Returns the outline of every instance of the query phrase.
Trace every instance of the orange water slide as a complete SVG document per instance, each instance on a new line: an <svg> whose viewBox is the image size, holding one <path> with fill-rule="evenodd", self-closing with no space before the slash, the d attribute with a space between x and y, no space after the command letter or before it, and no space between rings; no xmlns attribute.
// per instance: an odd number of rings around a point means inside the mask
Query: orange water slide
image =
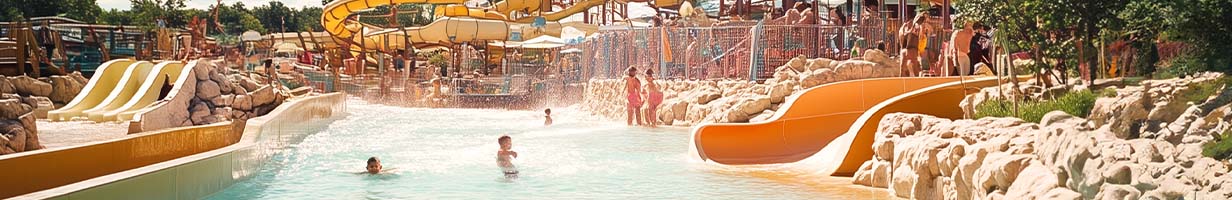
<svg viewBox="0 0 1232 200"><path fill-rule="evenodd" d="M919 77L870 79L840 82L814 87L787 101L782 110L766 121L755 123L726 123L702 125L694 128L691 145L693 152L703 160L730 165L776 164L793 163L828 174L837 175L849 175L855 172L861 164L872 157L871 145L881 118L888 113L900 112L921 113L950 118L962 118L962 111L958 104L967 92L973 92L979 88L993 86L999 82L996 78L968 78L963 81L956 77L927 78Z"/></svg>

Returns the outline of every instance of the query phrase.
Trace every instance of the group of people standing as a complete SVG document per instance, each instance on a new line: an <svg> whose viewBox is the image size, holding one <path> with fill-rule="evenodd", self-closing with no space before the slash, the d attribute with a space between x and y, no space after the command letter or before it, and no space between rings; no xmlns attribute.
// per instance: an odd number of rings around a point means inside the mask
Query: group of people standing
<svg viewBox="0 0 1232 200"><path fill-rule="evenodd" d="M652 69L646 69L643 78L646 83L643 87L642 81L637 76L639 72L637 68L632 66L627 69L627 77L624 78L627 104L626 114L627 118L627 124L633 126L636 118L636 125L649 126L653 127L658 125L657 118L657 107L662 103L663 95L657 83L655 83L654 72ZM642 108L643 104L649 107L644 110Z"/></svg>
<svg viewBox="0 0 1232 200"><path fill-rule="evenodd" d="M898 38L902 45L899 54L902 65L901 74L905 76L924 76L931 75L936 76L969 75L974 74L976 63L988 63L990 59L989 50L989 43L991 39L988 27L968 21L963 24L962 29L954 30L951 35L948 43L943 43L941 52L929 51L930 35L938 29L929 23L929 17L922 13L899 28Z"/></svg>

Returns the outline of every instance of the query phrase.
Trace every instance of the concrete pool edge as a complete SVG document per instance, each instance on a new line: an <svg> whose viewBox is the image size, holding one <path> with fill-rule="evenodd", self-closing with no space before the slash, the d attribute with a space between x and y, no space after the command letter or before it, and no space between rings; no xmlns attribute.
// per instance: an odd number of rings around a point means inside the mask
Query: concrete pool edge
<svg viewBox="0 0 1232 200"><path fill-rule="evenodd" d="M342 93L332 93L300 99L286 103L265 116L248 120L238 142L219 148L170 160L92 178L82 181L15 197L15 199L199 199L220 191L239 181L251 176L268 158L295 138L300 137L310 131L287 130L310 120L331 118L345 112L346 95Z"/></svg>

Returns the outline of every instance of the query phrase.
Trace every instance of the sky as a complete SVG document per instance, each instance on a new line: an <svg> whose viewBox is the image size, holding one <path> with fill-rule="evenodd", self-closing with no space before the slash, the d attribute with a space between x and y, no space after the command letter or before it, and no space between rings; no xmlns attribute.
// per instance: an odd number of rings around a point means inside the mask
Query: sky
<svg viewBox="0 0 1232 200"><path fill-rule="evenodd" d="M301 8L307 6L321 7L320 0L222 0L223 4L230 5L236 2L242 1L249 9L258 5L265 5L272 1L280 1L285 5L292 8ZM115 9L122 10L126 10L131 8L131 4L130 0L96 0L96 3L105 10ZM217 3L217 0L186 0L185 3L188 8L195 8L204 10Z"/></svg>
<svg viewBox="0 0 1232 200"><path fill-rule="evenodd" d="M222 4L231 5L237 2L241 1L250 9L259 5L265 5L272 1L280 1L285 5L292 8L300 8L308 6L317 7L322 7L319 0L222 0ZM127 10L131 8L131 4L130 0L96 0L96 3L105 10L117 9L120 10ZM648 16L653 15L653 9L643 3L629 3L630 17ZM217 0L185 0L186 7L206 10L211 6L217 3ZM582 17L580 14L569 17L571 18L563 21L580 21ZM591 11L597 11L597 8L592 8Z"/></svg>

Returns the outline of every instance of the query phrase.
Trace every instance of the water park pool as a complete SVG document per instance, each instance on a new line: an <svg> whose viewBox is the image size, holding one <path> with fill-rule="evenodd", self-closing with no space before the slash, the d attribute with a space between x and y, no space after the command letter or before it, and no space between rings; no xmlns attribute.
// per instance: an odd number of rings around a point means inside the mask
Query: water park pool
<svg viewBox="0 0 1232 200"><path fill-rule="evenodd" d="M620 199L639 198L672 199L891 199L890 195L883 190L852 185L849 178L839 178L788 169L784 166L727 166L705 163L688 156L689 131L683 128L640 128L596 119L569 109L554 110L555 126L543 127L542 112L500 110L403 108L370 104L353 99L348 106L349 114L277 153L253 176L209 197L213 199L474 199L537 199L552 198ZM522 174L517 179L506 179L495 165L496 138L505 134L513 137L513 149L521 155L515 162ZM386 169L394 168L393 173L380 175L360 175L369 156L379 156Z"/></svg>

